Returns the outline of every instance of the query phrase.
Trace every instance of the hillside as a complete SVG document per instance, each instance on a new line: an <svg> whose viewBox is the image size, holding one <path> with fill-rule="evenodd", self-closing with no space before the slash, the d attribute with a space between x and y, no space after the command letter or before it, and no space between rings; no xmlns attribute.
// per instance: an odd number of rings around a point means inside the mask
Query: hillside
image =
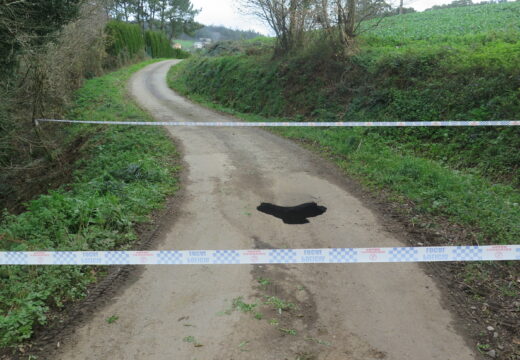
<svg viewBox="0 0 520 360"><path fill-rule="evenodd" d="M273 120L356 121L512 120L520 118L520 32L517 14L520 10L520 2L445 9L391 17L361 35L352 54L346 58L341 57L317 35L300 51L281 58L273 58L272 42L225 44L171 69L169 80L171 87L195 100L250 121ZM361 182L388 206L389 212L415 231L430 230L432 235L424 237L420 244L447 245L466 244L518 244L520 236L520 129L516 127L491 128L458 128L320 129L290 128L276 130L277 134L296 140L335 162L345 173ZM480 351L498 346L507 348L505 358L513 360L520 350L513 341L520 321L509 309L514 309L520 286L514 279L520 278L520 267L516 264L477 263L453 265L443 279L469 311L465 316L475 319L475 342ZM499 329L500 338L479 329L477 325L490 324Z"/></svg>

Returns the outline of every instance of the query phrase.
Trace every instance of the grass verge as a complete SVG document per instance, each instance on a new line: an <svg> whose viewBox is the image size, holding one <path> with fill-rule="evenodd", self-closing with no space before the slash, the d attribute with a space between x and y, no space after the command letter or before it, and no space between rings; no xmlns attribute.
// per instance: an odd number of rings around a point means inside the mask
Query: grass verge
<svg viewBox="0 0 520 360"><path fill-rule="evenodd" d="M72 125L66 130L69 144L82 138L79 159L74 163L73 181L57 190L38 197L27 204L28 211L17 216L6 214L0 226L0 251L78 251L128 249L137 238L134 225L149 221L152 211L162 207L167 196L172 195L178 188L178 170L176 149L163 129L152 127L112 127L84 125ZM35 328L49 323L51 311L60 309L67 303L83 298L88 285L96 281L103 273L103 268L71 266L54 267L26 266L0 266L0 347L13 346L31 337ZM152 120L150 116L136 106L126 95L125 86L131 75L153 61L149 61L120 70L102 77L89 80L77 93L75 104L70 109L68 117L80 120L124 120L147 121ZM52 125L45 126L45 131L52 132Z"/></svg>

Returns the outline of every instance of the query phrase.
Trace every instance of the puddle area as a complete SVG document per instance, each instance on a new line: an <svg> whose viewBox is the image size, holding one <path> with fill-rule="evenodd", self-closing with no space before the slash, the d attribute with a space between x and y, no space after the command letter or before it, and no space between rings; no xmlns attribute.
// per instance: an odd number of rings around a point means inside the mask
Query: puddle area
<svg viewBox="0 0 520 360"><path fill-rule="evenodd" d="M279 206L269 203L261 203L261 205L257 207L257 210L261 212L275 217L282 220L285 224L296 225L309 223L308 218L320 216L326 212L328 208L321 206L314 202L310 202L299 205L290 207Z"/></svg>

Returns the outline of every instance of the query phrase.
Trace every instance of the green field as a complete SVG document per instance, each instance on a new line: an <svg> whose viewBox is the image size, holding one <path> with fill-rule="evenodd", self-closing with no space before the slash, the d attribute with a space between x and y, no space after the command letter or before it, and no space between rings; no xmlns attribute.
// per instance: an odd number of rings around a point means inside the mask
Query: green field
<svg viewBox="0 0 520 360"><path fill-rule="evenodd" d="M418 13L413 13L400 16L386 17L377 27L370 30L365 37L371 37L383 39L387 42L399 44L417 40L440 41L466 41L465 36L485 35L492 41L493 35L501 33L517 33L520 29L520 2L491 5L482 5L442 9ZM369 28L374 25L375 21L366 23L366 27Z"/></svg>
<svg viewBox="0 0 520 360"><path fill-rule="evenodd" d="M187 40L174 39L173 41L182 45L182 49L184 50L188 50L192 48L193 48L193 43L194 45L195 41Z"/></svg>

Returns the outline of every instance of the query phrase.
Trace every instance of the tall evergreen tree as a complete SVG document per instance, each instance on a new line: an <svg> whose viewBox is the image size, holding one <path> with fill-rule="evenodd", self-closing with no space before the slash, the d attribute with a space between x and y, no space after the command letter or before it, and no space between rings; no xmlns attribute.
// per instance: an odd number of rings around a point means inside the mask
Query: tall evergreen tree
<svg viewBox="0 0 520 360"><path fill-rule="evenodd" d="M84 0L0 0L0 71L8 71L16 62L16 56L21 48L25 46L39 45L44 43L48 40L48 36L76 17L80 6Z"/></svg>
<svg viewBox="0 0 520 360"><path fill-rule="evenodd" d="M193 3L189 0L115 0L112 5L110 12L113 17L119 20L135 22L140 25L142 30L159 30L167 33L170 39L184 33L190 33L202 27L194 21L194 17L201 11L194 8Z"/></svg>

